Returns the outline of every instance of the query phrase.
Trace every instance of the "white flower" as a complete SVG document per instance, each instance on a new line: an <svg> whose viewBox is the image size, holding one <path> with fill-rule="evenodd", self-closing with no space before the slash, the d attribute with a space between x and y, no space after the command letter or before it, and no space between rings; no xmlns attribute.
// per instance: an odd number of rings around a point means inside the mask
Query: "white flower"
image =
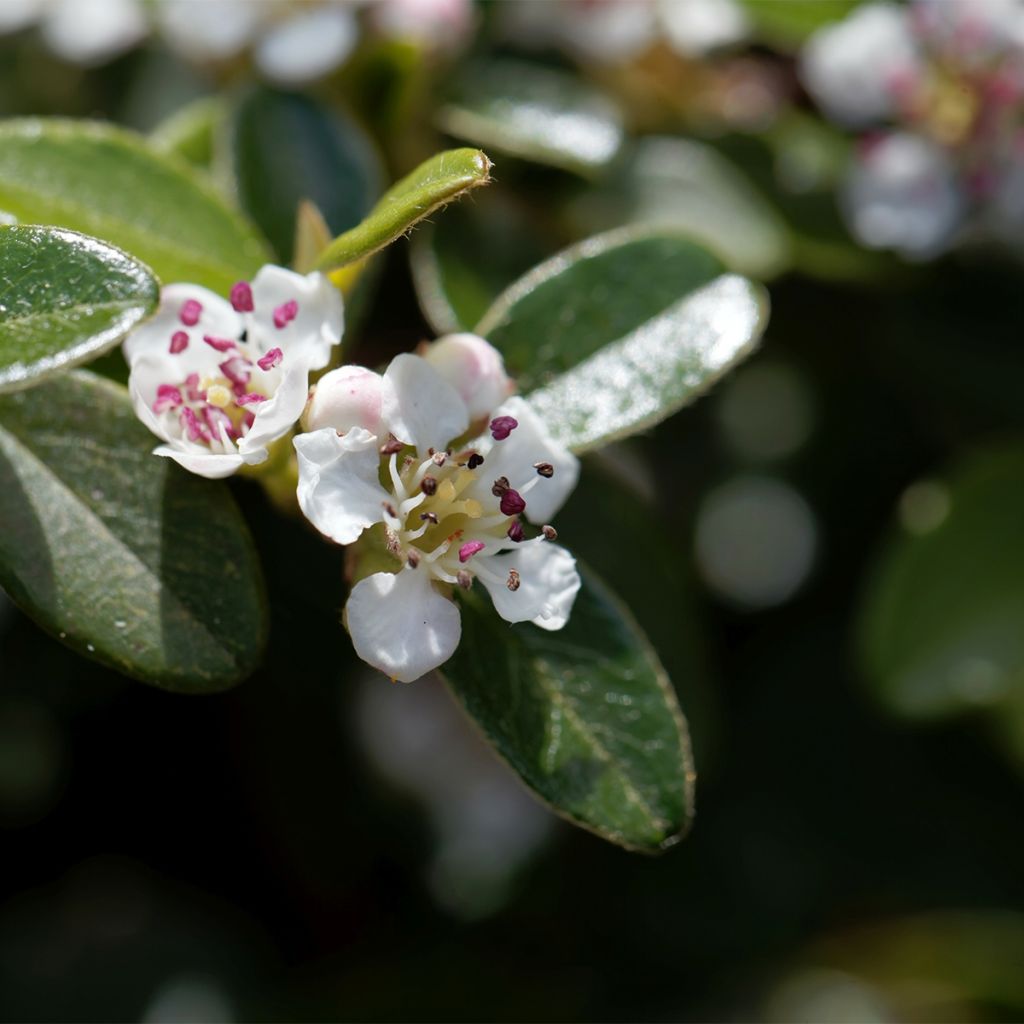
<svg viewBox="0 0 1024 1024"><path fill-rule="evenodd" d="M743 8L734 0L659 0L658 10L666 39L673 50L686 57L700 57L717 49L741 42L750 31L749 20Z"/></svg>
<svg viewBox="0 0 1024 1024"><path fill-rule="evenodd" d="M953 167L945 152L937 145L918 135L898 131L872 143L851 170L842 193L844 211L854 233L864 245L874 248L892 248L910 257L925 258L947 247L965 212L965 200L957 184Z"/></svg>
<svg viewBox="0 0 1024 1024"><path fill-rule="evenodd" d="M513 384L506 372L501 354L483 338L471 333L458 333L441 337L424 349L423 356L438 374L455 388L465 403L472 422L487 416L513 391Z"/></svg>
<svg viewBox="0 0 1024 1024"><path fill-rule="evenodd" d="M580 581L572 555L554 543L555 531L547 523L572 491L580 470L575 456L552 441L540 419L521 398L510 398L495 410L486 434L456 452L447 446L467 431L471 414L457 392L421 356L399 355L381 378L382 411L379 433L353 426L341 435L332 425L295 438L299 467L298 501L304 513L321 532L341 545L355 542L366 530L381 525L397 571L374 573L354 585L346 607L346 622L358 656L391 677L408 683L440 665L454 653L462 633L458 608L438 588L438 584L469 588L477 578L488 591L499 614L509 622L529 621L550 631L566 624ZM520 516L543 527L535 538L527 539Z"/></svg>
<svg viewBox="0 0 1024 1024"><path fill-rule="evenodd" d="M46 45L60 58L82 66L92 66L102 64L132 48L147 34L148 29L142 4L137 0L0 0L0 34L20 30L37 21Z"/></svg>
<svg viewBox="0 0 1024 1024"><path fill-rule="evenodd" d="M157 314L125 339L124 352L130 367L129 390L137 415L150 430L167 443L155 448L155 454L172 458L188 470L214 479L267 460L269 445L286 434L300 417L307 400L309 372L326 366L332 346L339 342L343 326L342 297L322 274L302 276L276 266L264 266L251 283L239 282L232 290L230 302L198 285L177 284L164 287Z"/></svg>
<svg viewBox="0 0 1024 1024"><path fill-rule="evenodd" d="M905 7L882 1L858 7L843 21L821 28L806 43L800 57L801 76L808 90L831 118L846 125L863 126L889 117L897 112L899 96L922 74L923 59L913 35Z"/></svg>
<svg viewBox="0 0 1024 1024"><path fill-rule="evenodd" d="M466 42L474 26L474 12L471 0L375 0L369 11L375 28L385 36L410 42L423 47L454 50Z"/></svg>

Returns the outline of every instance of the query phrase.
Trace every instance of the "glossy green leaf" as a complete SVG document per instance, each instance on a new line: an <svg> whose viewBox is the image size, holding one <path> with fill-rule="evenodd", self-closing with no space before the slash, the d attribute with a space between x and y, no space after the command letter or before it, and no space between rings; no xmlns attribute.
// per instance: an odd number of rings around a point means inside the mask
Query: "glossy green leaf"
<svg viewBox="0 0 1024 1024"><path fill-rule="evenodd" d="M148 268L116 248L75 232L47 227L0 225L0 391L30 386L46 375L92 359L116 344L131 328L156 308L160 288Z"/></svg>
<svg viewBox="0 0 1024 1024"><path fill-rule="evenodd" d="M359 225L381 192L382 178L381 164L368 137L351 119L312 98L259 86L246 93L232 110L230 121L230 144L225 148L241 205L260 226L285 264L292 260L298 206L302 200L311 200L323 215L333 236Z"/></svg>
<svg viewBox="0 0 1024 1024"><path fill-rule="evenodd" d="M215 141L226 118L226 105L220 96L202 97L187 104L158 125L149 135L149 141L153 148L162 153L180 157L201 168L209 168L214 159Z"/></svg>
<svg viewBox="0 0 1024 1024"><path fill-rule="evenodd" d="M462 639L455 655L442 669L449 686L498 751L536 794L566 818L628 848L656 851L676 842L688 825L693 812L693 770L686 727L672 688L653 651L626 609L594 575L587 572L569 622L561 631L549 632L527 623L509 626L476 591L462 595Z"/></svg>
<svg viewBox="0 0 1024 1024"><path fill-rule="evenodd" d="M225 485L188 474L170 460L152 455L156 439L137 421L124 388L82 371L76 371L0 400L0 584L23 610L67 645L130 676L173 690L197 693L224 689L249 675L259 658L267 628L261 571L247 529Z"/></svg>
<svg viewBox="0 0 1024 1024"><path fill-rule="evenodd" d="M340 267L364 258L394 241L436 210L473 189L489 183L491 162L482 151L471 149L457 149L436 154L390 188L359 225L336 238L320 257L318 267L324 270Z"/></svg>
<svg viewBox="0 0 1024 1024"><path fill-rule="evenodd" d="M164 282L194 282L225 293L235 281L252 275L269 258L254 230L182 162L156 152L141 137L105 124L28 118L0 123L0 209L24 222L51 224L78 230L114 244L147 263Z"/></svg>
<svg viewBox="0 0 1024 1024"><path fill-rule="evenodd" d="M680 138L654 137L640 140L606 187L586 193L574 211L590 231L604 230L630 221L679 229L713 252L730 269L759 278L771 277L786 269L790 260L790 241L785 224L765 199L730 161L706 144Z"/></svg>
<svg viewBox="0 0 1024 1024"><path fill-rule="evenodd" d="M876 566L862 606L862 651L869 679L881 699L895 712L912 717L935 717L1021 699L1024 688L1024 482L1024 450L1014 447L972 456L952 469L946 478L914 485L904 494L899 508L904 528L892 540Z"/></svg>
<svg viewBox="0 0 1024 1024"><path fill-rule="evenodd" d="M589 174L609 164L624 141L622 118L616 104L571 74L523 61L505 59L470 65L458 81L453 98L436 115L441 128L455 137L524 159Z"/></svg>
<svg viewBox="0 0 1024 1024"><path fill-rule="evenodd" d="M667 230L630 229L592 238L559 254L526 275L500 297L475 330L501 349L510 369L558 439L580 452L651 427L692 400L756 347L767 321L767 295L761 287L737 275L722 274L719 261L687 239Z"/></svg>

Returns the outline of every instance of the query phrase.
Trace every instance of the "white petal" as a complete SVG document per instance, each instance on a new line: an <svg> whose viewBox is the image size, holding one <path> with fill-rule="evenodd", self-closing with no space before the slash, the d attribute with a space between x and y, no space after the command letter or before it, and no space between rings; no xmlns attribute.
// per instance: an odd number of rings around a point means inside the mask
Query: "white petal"
<svg viewBox="0 0 1024 1024"><path fill-rule="evenodd" d="M865 3L840 22L828 25L814 33L804 46L800 60L800 73L804 84L828 116L841 123L854 127L863 126L888 117L894 113L900 86L917 78L923 73L921 56L911 29L909 8L889 2Z"/></svg>
<svg viewBox="0 0 1024 1024"><path fill-rule="evenodd" d="M296 436L294 443L298 458L299 476L297 495L300 508L318 530L339 544L353 543L364 530L382 520L382 506L390 497L378 481L379 456L376 437L357 427L341 437L331 427Z"/></svg>
<svg viewBox="0 0 1024 1024"><path fill-rule="evenodd" d="M471 419L475 421L490 415L497 406L509 396L514 387L506 372L501 354L485 339L470 333L458 333L444 336L428 346L423 357L439 375L456 389L466 404Z"/></svg>
<svg viewBox="0 0 1024 1024"><path fill-rule="evenodd" d="M346 620L355 650L362 659L392 678L409 683L438 667L451 657L458 645L461 635L460 615L456 605L435 590L428 572L406 568L397 574L377 573L362 580L353 588L346 606Z"/></svg>
<svg viewBox="0 0 1024 1024"><path fill-rule="evenodd" d="M45 0L4 0L0 5L0 35L21 30L29 25L41 15L46 5Z"/></svg>
<svg viewBox="0 0 1024 1024"><path fill-rule="evenodd" d="M529 521L538 524L549 522L571 494L579 477L579 461L574 455L551 438L542 420L522 398L517 396L507 400L494 413L495 417L509 415L519 422L506 440L494 442L488 434L473 444L485 457L485 462L476 481L467 490L467 496L487 502L494 480L506 476L513 488L520 489L537 475L534 465L539 462L549 462L555 471L550 478L541 478L525 497L526 504L525 515Z"/></svg>
<svg viewBox="0 0 1024 1024"><path fill-rule="evenodd" d="M448 383L421 357L409 354L402 354L393 359L385 373L382 399L383 417L386 426L399 440L413 445L422 455L431 447L443 451L450 442L465 432L469 424L469 414L465 404L453 387Z"/></svg>
<svg viewBox="0 0 1024 1024"><path fill-rule="evenodd" d="M272 27L257 45L254 56L259 68L270 78L283 85L301 85L326 75L342 64L352 51L358 39L358 27L354 13L350 8L334 6L317 8L299 13Z"/></svg>
<svg viewBox="0 0 1024 1024"><path fill-rule="evenodd" d="M332 347L340 342L343 328L343 302L340 294L325 275L316 273L303 276L277 266L267 265L260 270L252 282L254 310L247 318L249 341L262 353L279 346L286 355L286 361L297 345L310 348L309 368L319 369L327 365ZM274 311L292 300L297 301L298 313L294 320L277 329L273 321Z"/></svg>
<svg viewBox="0 0 1024 1024"><path fill-rule="evenodd" d="M162 0L155 6L164 36L172 47L187 58L199 61L228 58L240 52L254 32L258 19L269 6L245 0Z"/></svg>
<svg viewBox="0 0 1024 1024"><path fill-rule="evenodd" d="M248 433L237 442L239 451L248 461L262 461L267 455L267 446L285 435L298 421L307 402L310 370L315 369L316 353L310 347L297 346L287 350L276 388L270 398L252 407L254 419Z"/></svg>
<svg viewBox="0 0 1024 1024"><path fill-rule="evenodd" d="M573 556L562 547L546 542L539 544L530 544L518 550L486 559L486 567L505 580L510 569L518 570L521 584L517 590L511 591L504 582L493 582L481 577L499 614L509 622L530 621L546 630L559 630L566 624L581 583Z"/></svg>
<svg viewBox="0 0 1024 1024"><path fill-rule="evenodd" d="M47 45L59 56L68 61L82 65L100 64L133 47L147 34L147 24L138 0L55 0L42 25L42 34Z"/></svg>
<svg viewBox="0 0 1024 1024"><path fill-rule="evenodd" d="M212 453L206 447L185 442L179 444L158 446L154 451L155 455L171 458L188 471L210 479L218 479L231 475L245 463L239 455Z"/></svg>
<svg viewBox="0 0 1024 1024"><path fill-rule="evenodd" d="M200 352L214 367L225 358L201 341L204 334L229 338L239 338L244 325L241 318L224 298L199 285L181 283L166 285L161 291L160 304L155 315L130 333L123 344L125 357L129 364L142 355L159 353L168 355L171 336L177 331L184 331L189 337L189 347L179 356L170 359L194 360ZM193 327L181 322L180 315L183 304L190 299L199 302L202 308L198 321ZM191 367L177 379L182 379L196 367Z"/></svg>

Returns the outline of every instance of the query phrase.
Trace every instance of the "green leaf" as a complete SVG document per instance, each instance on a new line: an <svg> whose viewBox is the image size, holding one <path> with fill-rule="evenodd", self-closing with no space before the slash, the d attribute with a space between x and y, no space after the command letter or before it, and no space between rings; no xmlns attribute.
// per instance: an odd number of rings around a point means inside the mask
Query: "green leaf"
<svg viewBox="0 0 1024 1024"><path fill-rule="evenodd" d="M527 160L588 174L611 163L623 141L622 117L616 105L571 74L524 61L505 59L470 65L457 83L454 98L440 109L437 118L440 127L453 136Z"/></svg>
<svg viewBox="0 0 1024 1024"><path fill-rule="evenodd" d="M114 244L147 263L164 282L194 282L225 294L236 280L250 276L269 258L254 230L182 162L157 153L139 136L105 124L60 120L28 119L0 122L0 209L22 221L56 225L78 230Z"/></svg>
<svg viewBox="0 0 1024 1024"><path fill-rule="evenodd" d="M547 261L508 288L475 329L503 352L508 366L556 438L578 451L585 451L650 427L684 406L755 349L767 321L767 296L762 287L736 275L722 274L719 262L704 250L670 230L640 228L617 231L586 240Z"/></svg>
<svg viewBox="0 0 1024 1024"><path fill-rule="evenodd" d="M75 232L47 227L0 225L0 392L30 386L44 376L94 358L116 344L135 325L155 309L160 289L148 268L116 248Z"/></svg>
<svg viewBox="0 0 1024 1024"><path fill-rule="evenodd" d="M363 259L394 241L436 210L473 189L489 183L491 162L482 151L471 149L457 149L440 153L426 161L386 192L363 222L334 240L321 255L318 264L320 270L336 268Z"/></svg>
<svg viewBox="0 0 1024 1024"><path fill-rule="evenodd" d="M622 846L653 852L673 844L687 828L693 812L693 771L685 722L663 668L627 610L593 574L583 572L584 583L567 626L553 633L528 623L508 626L476 592L462 593L462 639L455 655L442 669L449 686L498 751L536 794L564 817Z"/></svg>
<svg viewBox="0 0 1024 1024"><path fill-rule="evenodd" d="M221 96L209 96L188 103L158 125L149 135L150 144L157 152L179 157L200 168L209 168L213 161L216 140L226 118L226 106Z"/></svg>
<svg viewBox="0 0 1024 1024"><path fill-rule="evenodd" d="M323 214L332 236L357 226L381 193L382 173L379 159L368 137L351 119L311 98L258 86L245 94L231 112L230 143L226 148L240 203L262 229L285 264L292 261L297 211L300 201L311 200Z"/></svg>
<svg viewBox="0 0 1024 1024"><path fill-rule="evenodd" d="M124 388L85 372L77 371L0 399L0 585L25 612L71 648L131 676L171 690L196 693L221 690L247 677L258 661L267 630L265 601L259 564L246 527L225 485L188 474L171 461L151 454L156 439L137 421Z"/></svg>
<svg viewBox="0 0 1024 1024"><path fill-rule="evenodd" d="M765 199L734 165L708 145L680 138L654 137L639 140L620 169L605 188L590 191L576 204L575 213L591 232L630 222L676 228L706 247L734 271L762 278L774 276L787 268L791 258L790 241L785 224Z"/></svg>
<svg viewBox="0 0 1024 1024"><path fill-rule="evenodd" d="M758 35L769 42L782 47L798 45L816 30L830 23L841 20L857 6L860 0L786 0L782 2L766 2L762 0L742 0L744 8L752 20Z"/></svg>
<svg viewBox="0 0 1024 1024"><path fill-rule="evenodd" d="M1014 447L971 455L942 479L915 484L904 494L900 506L903 530L893 537L876 565L861 610L861 646L868 677L881 700L896 713L915 718L929 718L1000 705L1011 699L1024 704L1024 493L1024 450Z"/></svg>

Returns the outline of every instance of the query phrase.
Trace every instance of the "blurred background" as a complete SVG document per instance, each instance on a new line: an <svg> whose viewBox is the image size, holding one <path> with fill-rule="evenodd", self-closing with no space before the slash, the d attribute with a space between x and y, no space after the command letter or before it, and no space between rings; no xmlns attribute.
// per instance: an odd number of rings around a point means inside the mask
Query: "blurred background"
<svg viewBox="0 0 1024 1024"><path fill-rule="evenodd" d="M495 160L495 184L378 258L350 301L349 359L374 364L435 334L473 323L501 289L539 260L587 234L635 221L681 226L730 267L768 283L773 315L760 351L704 398L651 433L587 458L581 486L558 521L559 533L624 595L666 664L690 723L698 772L696 823L686 840L658 859L628 854L563 823L534 801L480 740L437 680L393 687L358 663L339 624L343 553L277 512L252 482L232 483L263 555L274 623L265 668L231 693L190 699L135 684L72 655L0 598L0 1016L10 1020L533 1020L1000 1021L1024 1018L1024 4L1007 0L889 3L813 0L393 0L356 4L223 0L0 0L0 114L111 118L190 162L255 218L285 261L291 256L296 200L316 199L334 232L355 224L388 183L445 145L478 144Z"/></svg>

